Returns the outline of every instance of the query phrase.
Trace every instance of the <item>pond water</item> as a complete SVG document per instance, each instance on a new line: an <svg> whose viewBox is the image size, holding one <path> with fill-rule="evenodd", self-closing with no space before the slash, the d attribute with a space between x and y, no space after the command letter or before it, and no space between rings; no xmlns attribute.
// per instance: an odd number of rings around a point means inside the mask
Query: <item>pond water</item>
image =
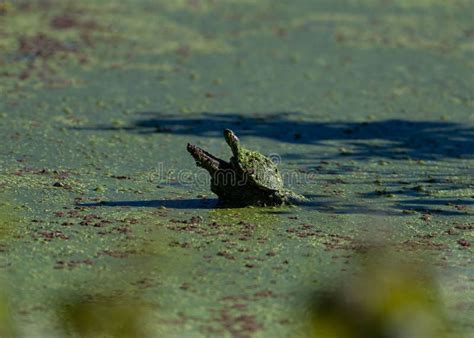
<svg viewBox="0 0 474 338"><path fill-rule="evenodd" d="M0 267L2 290L0 297L0 333L23 337L58 337L91 335L87 328L97 324L104 333L115 330L114 322L128 322L121 336L134 337L137 327L153 337L307 337L312 295L336 289L371 260L371 246L382 247L397 263L406 262L427 273L435 286L425 285L441 304L453 337L467 336L474 331L472 242L474 178L473 53L474 49L473 2L469 0L377 1L302 0L294 1L85 1L10 1L0 3L0 188ZM277 158L287 186L309 198L302 205L281 207L221 208L210 189L206 171L196 167L185 146L192 142L227 160L231 155L222 135L224 127L235 131L246 147ZM98 317L107 318L105 328L95 322Z"/></svg>

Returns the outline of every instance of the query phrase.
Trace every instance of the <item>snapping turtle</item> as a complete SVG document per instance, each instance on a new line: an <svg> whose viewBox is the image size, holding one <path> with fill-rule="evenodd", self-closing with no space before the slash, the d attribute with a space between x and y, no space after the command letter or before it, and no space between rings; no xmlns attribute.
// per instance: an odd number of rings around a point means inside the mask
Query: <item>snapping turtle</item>
<svg viewBox="0 0 474 338"><path fill-rule="evenodd" d="M288 190L284 188L282 178L275 163L269 158L258 152L249 150L241 146L239 138L229 129L224 129L224 135L225 139L232 151L233 155L228 163L212 155L197 146L190 144L187 145L188 152L192 155L195 160L197 165L207 170L211 176L211 190L216 194L223 203L233 205L280 205L286 203L293 203L299 201L304 200L304 197Z"/></svg>

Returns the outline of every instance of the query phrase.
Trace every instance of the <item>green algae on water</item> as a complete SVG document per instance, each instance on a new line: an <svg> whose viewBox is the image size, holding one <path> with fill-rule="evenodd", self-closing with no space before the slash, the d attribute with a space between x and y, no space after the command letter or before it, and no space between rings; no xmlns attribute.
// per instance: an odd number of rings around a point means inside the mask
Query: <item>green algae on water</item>
<svg viewBox="0 0 474 338"><path fill-rule="evenodd" d="M14 327L11 313L10 308L5 291L2 278L0 276L0 337L4 337L13 338L18 337L16 331Z"/></svg>
<svg viewBox="0 0 474 338"><path fill-rule="evenodd" d="M12 202L8 201L3 193L0 197L0 245L6 245L10 242L9 240L14 234L18 229L18 219L16 215L18 211Z"/></svg>

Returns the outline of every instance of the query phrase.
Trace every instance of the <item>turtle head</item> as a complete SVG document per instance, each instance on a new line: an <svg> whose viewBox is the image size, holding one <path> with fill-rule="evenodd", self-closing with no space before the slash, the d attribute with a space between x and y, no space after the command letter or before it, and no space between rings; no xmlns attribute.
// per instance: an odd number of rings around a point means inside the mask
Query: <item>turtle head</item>
<svg viewBox="0 0 474 338"><path fill-rule="evenodd" d="M224 132L224 136L227 143L230 147L232 151L234 156L237 157L240 149L240 141L239 139L232 130L228 129L225 129Z"/></svg>

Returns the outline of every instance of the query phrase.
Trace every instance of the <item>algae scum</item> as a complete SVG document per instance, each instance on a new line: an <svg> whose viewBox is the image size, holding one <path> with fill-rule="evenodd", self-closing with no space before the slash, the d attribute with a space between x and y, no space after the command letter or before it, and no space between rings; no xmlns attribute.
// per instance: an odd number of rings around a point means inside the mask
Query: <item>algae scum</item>
<svg viewBox="0 0 474 338"><path fill-rule="evenodd" d="M468 336L474 329L472 244L474 180L473 54L474 50L473 2L469 0L377 1L300 0L296 1L51 1L0 1L0 190L0 335L24 337L114 336L141 337L302 337L311 335L309 295L326 293L357 272L374 243L379 243L400 261L402 256L430 273L436 285L433 297L439 301L453 337ZM221 136L223 128L232 128L249 148L281 160L279 167L288 187L309 199L297 207L218 209L205 172L196 168L185 147L189 141L224 159L231 155Z"/></svg>

